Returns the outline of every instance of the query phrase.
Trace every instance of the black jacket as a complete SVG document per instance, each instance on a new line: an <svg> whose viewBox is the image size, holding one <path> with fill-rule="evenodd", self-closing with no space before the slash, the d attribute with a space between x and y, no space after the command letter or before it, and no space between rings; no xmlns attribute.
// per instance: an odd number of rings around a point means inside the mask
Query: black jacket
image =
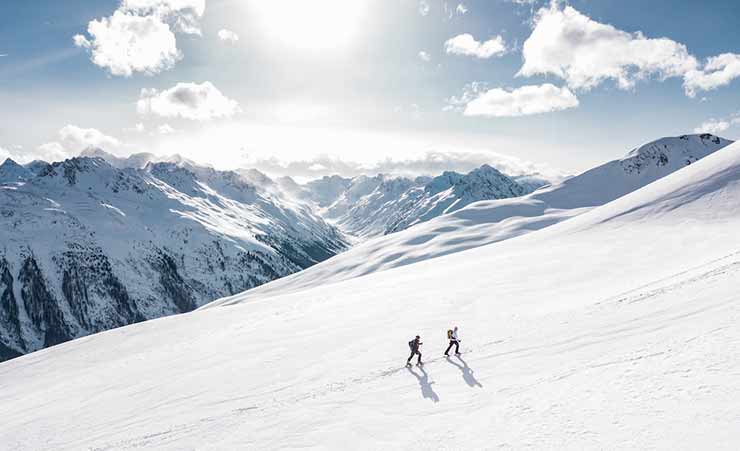
<svg viewBox="0 0 740 451"><path fill-rule="evenodd" d="M414 352L418 351L420 345L422 344L419 339L414 339L411 343L411 348L412 352Z"/></svg>

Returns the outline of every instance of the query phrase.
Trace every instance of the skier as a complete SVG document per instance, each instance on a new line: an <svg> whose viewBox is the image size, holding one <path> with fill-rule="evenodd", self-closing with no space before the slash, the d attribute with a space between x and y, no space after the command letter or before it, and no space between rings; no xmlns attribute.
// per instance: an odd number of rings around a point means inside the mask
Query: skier
<svg viewBox="0 0 740 451"><path fill-rule="evenodd" d="M418 354L417 365L422 365L421 359L422 355L418 348L423 344L420 340L420 336L417 335L414 340L413 340L408 343L411 351L411 353L407 361L407 366L411 365L411 361L414 356Z"/></svg>
<svg viewBox="0 0 740 451"><path fill-rule="evenodd" d="M458 328L456 325L453 330L447 330L447 336L449 340L449 345L444 354L445 356L449 356L449 352L454 344L455 348L455 354L460 356L459 347L459 342L461 341L458 337Z"/></svg>

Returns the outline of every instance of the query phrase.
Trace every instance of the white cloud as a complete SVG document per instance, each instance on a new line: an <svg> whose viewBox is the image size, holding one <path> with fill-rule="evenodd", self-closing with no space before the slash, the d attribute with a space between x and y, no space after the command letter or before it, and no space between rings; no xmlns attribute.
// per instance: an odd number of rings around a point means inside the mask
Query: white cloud
<svg viewBox="0 0 740 451"><path fill-rule="evenodd" d="M141 15L152 15L160 17L165 21L171 24L174 30L179 32L191 34L200 34L199 19L203 16L206 6L206 0L123 0L120 10L136 12Z"/></svg>
<svg viewBox="0 0 740 451"><path fill-rule="evenodd" d="M78 153L88 147L94 147L109 150L116 149L121 146L121 142L117 139L111 136L106 135L98 130L93 128L83 128L73 125L68 125L59 130L59 138L62 147L68 151Z"/></svg>
<svg viewBox="0 0 740 451"><path fill-rule="evenodd" d="M694 133L704 133L719 134L735 126L740 125L740 111L728 118L722 119L710 119L704 122L699 126L694 129Z"/></svg>
<svg viewBox="0 0 740 451"><path fill-rule="evenodd" d="M9 149L0 147L0 165L8 158L20 164L25 164L35 160L41 160L49 162L61 161L68 158L72 155L65 150L59 143L49 143L41 146L35 150L24 150L18 146L14 146Z"/></svg>
<svg viewBox="0 0 740 451"><path fill-rule="evenodd" d="M123 0L118 9L109 17L93 20L88 23L87 36L80 34L73 37L75 45L90 51L92 62L98 66L107 69L112 75L129 76L136 72L155 74L172 68L183 56L177 47L175 32L199 34L198 22L205 9L205 0Z"/></svg>
<svg viewBox="0 0 740 451"><path fill-rule="evenodd" d="M0 147L0 164L6 160L8 158L14 159L10 151L5 149L1 146Z"/></svg>
<svg viewBox="0 0 740 451"><path fill-rule="evenodd" d="M225 29L221 29L218 33L219 39L222 41L231 43L235 43L239 41L239 37L235 32Z"/></svg>
<svg viewBox="0 0 740 451"><path fill-rule="evenodd" d="M159 126L157 130L159 134L166 135L171 134L176 132L176 130L168 124L164 124Z"/></svg>
<svg viewBox="0 0 740 451"><path fill-rule="evenodd" d="M731 124L729 121L712 119L709 119L701 124L700 126L695 128L694 131L696 133L705 133L718 134L730 128Z"/></svg>
<svg viewBox="0 0 740 451"><path fill-rule="evenodd" d="M428 52L424 51L420 51L418 54L418 56L421 60L425 62L429 62L431 61L431 57Z"/></svg>
<svg viewBox="0 0 740 451"><path fill-rule="evenodd" d="M240 108L237 102L226 97L211 83L207 81L201 84L191 83L179 83L170 89L159 92L154 89L143 89L137 105L138 114L153 114L165 117L180 117L185 119L203 121L219 118L230 117L239 112Z"/></svg>
<svg viewBox="0 0 740 451"><path fill-rule="evenodd" d="M119 150L123 145L119 140L111 136L107 135L96 129L92 128L83 128L73 125L68 125L59 130L58 135L58 141L49 142L39 146L32 159L41 159L48 162L59 161L77 155L82 151L90 147L99 148L109 151Z"/></svg>
<svg viewBox="0 0 740 451"><path fill-rule="evenodd" d="M430 11L430 7L429 3L425 0L420 0L418 6L418 10L420 15L424 16L428 15Z"/></svg>
<svg viewBox="0 0 740 451"><path fill-rule="evenodd" d="M466 14L468 12L468 8L463 4L461 3L459 4L458 4L456 8L456 12L462 15Z"/></svg>
<svg viewBox="0 0 740 451"><path fill-rule="evenodd" d="M28 161L32 161L36 159L51 162L61 161L73 156L73 153L68 151L58 142L52 142L41 145L37 150L35 158L29 158Z"/></svg>
<svg viewBox="0 0 740 451"><path fill-rule="evenodd" d="M74 40L76 46L90 49L92 62L98 66L107 69L112 75L123 76L130 76L135 72L154 74L172 68L182 56L176 45L176 37L168 25L155 16L142 16L116 11L111 17L91 21L88 26L88 33L91 37L90 41L82 35L75 35Z"/></svg>
<svg viewBox="0 0 740 451"><path fill-rule="evenodd" d="M525 86L511 90L496 88L478 92L476 97L469 100L473 96L466 94L463 101L467 101L463 113L466 116L505 117L513 117L558 111L577 107L579 102L576 96L566 87L559 88L551 84L535 85Z"/></svg>
<svg viewBox="0 0 740 451"><path fill-rule="evenodd" d="M651 76L656 76L662 79L679 76L697 68L697 60L689 54L685 46L667 38L649 39L639 32L629 33L595 21L569 6L561 8L560 3L553 1L550 6L540 9L535 18L533 31L522 47L524 63L518 74L524 76L552 74L565 80L571 88L588 90L609 79L615 80L620 88L625 89L633 87L636 81Z"/></svg>
<svg viewBox="0 0 740 451"><path fill-rule="evenodd" d="M705 91L717 89L719 87L727 85L736 78L740 77L740 54L726 53L717 56L708 58L706 63L701 70L693 70L686 73L684 79L684 87L687 95L691 97L695 96L697 90Z"/></svg>
<svg viewBox="0 0 740 451"><path fill-rule="evenodd" d="M473 56L482 59L486 59L495 56L502 56L506 51L506 46L501 35L484 42L479 42L470 34L461 34L445 41L445 49L447 54L452 54L469 56Z"/></svg>

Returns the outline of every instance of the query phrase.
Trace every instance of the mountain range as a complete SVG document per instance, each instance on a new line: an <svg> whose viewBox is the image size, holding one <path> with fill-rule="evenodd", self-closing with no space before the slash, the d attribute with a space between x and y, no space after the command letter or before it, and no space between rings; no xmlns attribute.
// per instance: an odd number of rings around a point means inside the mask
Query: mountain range
<svg viewBox="0 0 740 451"><path fill-rule="evenodd" d="M424 259L424 245L435 239L427 228L441 217L382 238L389 253L420 258L414 263L340 279L316 277L318 268L362 266L370 254L358 247L304 271L315 275L299 286L297 274L212 303L192 313L138 323L49 348L0 364L1 443L17 449L272 449L345 448L351 443L367 449L513 449L735 449L740 438L740 359L740 305L736 291L740 270L740 146L705 134L660 140L558 185L540 189L506 208L476 203L458 211L440 246L455 250L453 240L478 235L485 213L535 211L528 218L568 211L562 216L530 220L531 232L514 226L508 239ZM445 358L446 330L459 325L462 355ZM420 335L424 366L405 366L409 340ZM421 248L395 247L386 239L403 234Z"/></svg>
<svg viewBox="0 0 740 451"><path fill-rule="evenodd" d="M6 359L79 337L144 320L191 311L212 300L241 292L307 268L343 251L359 239L400 230L476 201L521 195L527 189L488 165L465 175L449 172L437 177L410 179L382 175L349 179L334 176L301 186L289 179L273 180L257 170L218 171L177 156L165 158L143 153L121 158L95 148L85 150L80 157L50 164L39 160L22 166L9 159L0 166L0 359Z"/></svg>
<svg viewBox="0 0 740 451"><path fill-rule="evenodd" d="M314 285L319 281L329 283L370 274L518 237L573 218L639 189L688 166L728 146L734 142L709 134L697 134L658 139L629 151L624 157L605 163L566 180L545 186L532 193L520 197L476 202L449 214L443 215L400 232L366 241L324 263L272 283L263 289L284 292ZM264 291L256 290L251 295L264 296Z"/></svg>
<svg viewBox="0 0 740 451"><path fill-rule="evenodd" d="M8 358L85 335L144 320L192 310L216 298L234 294L309 267L346 249L349 244L342 233L312 212L308 205L275 195L234 172L218 171L181 162L146 163L143 167L108 163L104 158L85 156L51 164L36 162L27 168L8 160L0 167L0 358Z"/></svg>
<svg viewBox="0 0 740 451"><path fill-rule="evenodd" d="M451 213L477 201L509 198L521 196L549 182L541 180L539 184L529 181L524 185L488 165L484 165L465 175L449 171L435 177L421 177L411 178L385 175L361 176L349 179L331 175L296 188L283 178L280 182L299 198L313 202L322 216L350 235L365 239L394 233L445 214Z"/></svg>

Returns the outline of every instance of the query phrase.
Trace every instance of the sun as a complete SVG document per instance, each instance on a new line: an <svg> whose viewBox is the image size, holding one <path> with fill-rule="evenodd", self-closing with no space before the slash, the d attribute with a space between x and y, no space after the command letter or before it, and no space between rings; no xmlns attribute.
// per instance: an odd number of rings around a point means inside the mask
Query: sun
<svg viewBox="0 0 740 451"><path fill-rule="evenodd" d="M255 0L249 3L249 10L255 15L256 21L264 29L266 36L274 42L285 46L303 50L316 50L321 51L345 49L350 46L362 24L369 0Z"/></svg>

